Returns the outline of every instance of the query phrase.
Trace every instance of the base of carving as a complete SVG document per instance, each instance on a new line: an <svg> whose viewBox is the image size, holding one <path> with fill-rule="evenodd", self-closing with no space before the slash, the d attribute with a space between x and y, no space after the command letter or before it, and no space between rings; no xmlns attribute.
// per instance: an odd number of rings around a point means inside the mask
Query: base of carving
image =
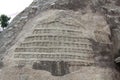
<svg viewBox="0 0 120 80"><path fill-rule="evenodd" d="M68 62L60 61L59 62L55 61L42 61L38 63L36 61L33 65L33 69L40 70L45 70L51 72L52 75L57 76L63 76L69 73L69 66Z"/></svg>

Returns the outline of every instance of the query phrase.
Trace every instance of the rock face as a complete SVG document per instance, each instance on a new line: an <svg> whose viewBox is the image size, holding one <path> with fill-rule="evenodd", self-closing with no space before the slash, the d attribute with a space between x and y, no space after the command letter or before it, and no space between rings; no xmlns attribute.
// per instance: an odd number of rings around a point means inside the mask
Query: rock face
<svg viewBox="0 0 120 80"><path fill-rule="evenodd" d="M7 29L0 34L0 51L1 55L0 56L1 60L0 65L1 70L0 73L0 80L120 80L119 64L116 65L114 61L119 55L118 52L120 48L120 35L119 37L120 30L119 26L120 24L119 16L120 18L119 11L119 0L81 0L34 0L32 4L19 14L11 23ZM119 57L117 60L119 63Z"/></svg>

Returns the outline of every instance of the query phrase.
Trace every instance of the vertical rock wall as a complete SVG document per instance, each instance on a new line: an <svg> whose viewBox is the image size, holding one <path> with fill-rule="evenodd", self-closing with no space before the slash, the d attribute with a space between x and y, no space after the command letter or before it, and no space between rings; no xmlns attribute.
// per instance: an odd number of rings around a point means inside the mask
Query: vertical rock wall
<svg viewBox="0 0 120 80"><path fill-rule="evenodd" d="M114 61L115 58L119 56L118 51L120 49L119 24L119 0L62 0L34 0L33 3L17 16L11 23L8 28L0 34L1 39L0 40L0 47L1 59L4 64L1 68L0 79L3 80L120 80L120 73Z"/></svg>

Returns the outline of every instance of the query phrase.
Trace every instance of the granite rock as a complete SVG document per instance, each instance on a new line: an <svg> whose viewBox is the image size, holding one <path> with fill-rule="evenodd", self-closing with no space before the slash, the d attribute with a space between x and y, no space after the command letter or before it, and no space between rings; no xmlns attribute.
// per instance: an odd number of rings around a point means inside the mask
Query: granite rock
<svg viewBox="0 0 120 80"><path fill-rule="evenodd" d="M0 33L0 60L1 58L0 65L0 80L119 80L120 78L120 64L119 66L120 59L116 57L120 56L119 52L120 46L120 9L119 0L34 0L28 7L15 17L9 25L7 29Z"/></svg>

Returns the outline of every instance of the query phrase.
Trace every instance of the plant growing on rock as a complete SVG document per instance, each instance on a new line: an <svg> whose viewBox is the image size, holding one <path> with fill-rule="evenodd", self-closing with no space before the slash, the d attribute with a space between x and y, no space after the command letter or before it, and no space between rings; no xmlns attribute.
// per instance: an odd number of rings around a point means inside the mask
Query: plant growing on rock
<svg viewBox="0 0 120 80"><path fill-rule="evenodd" d="M0 22L1 26L3 29L8 26L10 18L11 17L9 17L6 15L2 14L0 17Z"/></svg>

